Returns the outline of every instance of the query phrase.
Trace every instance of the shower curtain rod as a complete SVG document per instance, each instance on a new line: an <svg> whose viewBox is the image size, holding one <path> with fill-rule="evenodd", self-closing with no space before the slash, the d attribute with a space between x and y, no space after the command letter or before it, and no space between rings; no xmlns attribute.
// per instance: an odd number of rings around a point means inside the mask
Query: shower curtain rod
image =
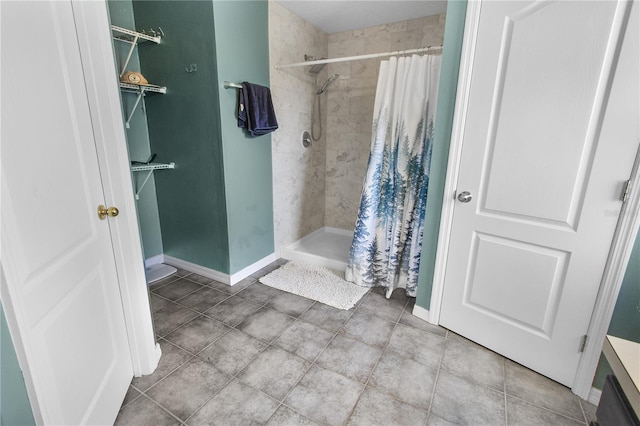
<svg viewBox="0 0 640 426"><path fill-rule="evenodd" d="M316 60L275 66L275 69L279 69L293 67L306 66L308 65L323 64L341 62L374 58L397 55L404 55L425 52L432 50L442 50L442 45L440 46L432 46L421 48L406 50L402 50L390 52L370 54L359 55L346 57Z"/></svg>

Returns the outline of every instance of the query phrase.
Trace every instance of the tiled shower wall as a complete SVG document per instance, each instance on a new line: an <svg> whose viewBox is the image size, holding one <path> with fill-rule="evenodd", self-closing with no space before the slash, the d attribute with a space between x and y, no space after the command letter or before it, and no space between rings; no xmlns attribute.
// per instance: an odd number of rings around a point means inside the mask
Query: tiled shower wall
<svg viewBox="0 0 640 426"><path fill-rule="evenodd" d="M410 49L441 44L443 39L445 16L440 15L328 35L272 0L269 5L271 90L280 128L272 135L274 218L275 245L277 250L324 226L352 230L355 223L370 148L372 116L380 60L385 58L329 64L316 76L308 72L310 67L275 69L275 65L302 62L305 54L317 57L339 57ZM306 150L301 145L301 135L304 130L310 130L317 88L325 82L328 76L335 73L341 75L322 96L323 137Z"/></svg>
<svg viewBox="0 0 640 426"><path fill-rule="evenodd" d="M352 230L355 224L370 148L372 119L375 94L380 61L386 58L328 64L328 74L339 73L341 78L328 90L326 146L325 213L325 226ZM438 46L443 42L445 14L328 35L328 53L330 58L411 49L429 46Z"/></svg>
<svg viewBox="0 0 640 426"><path fill-rule="evenodd" d="M319 141L314 141L310 148L303 148L301 144L303 130L311 130L311 119L316 98L316 87L327 79L327 67L317 76L308 72L309 66L276 70L275 65L303 62L305 53L318 58L327 57L328 37L326 33L293 14L274 1L269 1L269 12L270 79L273 101L280 129L272 134L273 190L275 250L292 242L325 225L325 166L326 148L324 135ZM326 114L323 114L323 127L326 136ZM324 109L326 100L322 99Z"/></svg>

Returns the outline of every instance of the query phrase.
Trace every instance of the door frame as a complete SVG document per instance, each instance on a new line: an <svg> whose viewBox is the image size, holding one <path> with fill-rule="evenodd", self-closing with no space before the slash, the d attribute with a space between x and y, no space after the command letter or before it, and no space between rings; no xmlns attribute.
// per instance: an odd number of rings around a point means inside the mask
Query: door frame
<svg viewBox="0 0 640 426"><path fill-rule="evenodd" d="M588 341L580 360L572 387L572 391L582 398L597 402L600 393L592 393L592 383L600 356L602 345L606 336L617 298L640 224L640 214L634 213L640 211L640 191L632 190L640 185L640 166L637 159L630 178L632 189L626 202L622 206L614 236L588 330ZM483 0L468 2L463 39L458 85L443 199L431 297L428 319L432 324L439 324L442 305L446 267L453 223L453 214L456 203L454 197L459 173L464 133L470 94L472 71L476 49L481 7Z"/></svg>
<svg viewBox="0 0 640 426"><path fill-rule="evenodd" d="M88 2L80 0L70 0L73 9L87 95L106 205L116 205L120 211L118 218L109 222L110 232L133 369L132 376L151 374L157 366L161 355L160 346L155 342L144 264L144 260L137 219L120 99L107 5L105 1ZM25 383L36 424L46 424L46 409L38 399L35 390L40 387L40 380L29 367L28 359L38 355L29 352L21 340L22 313L15 310L19 305L12 300L12 288L17 280L13 275L10 265L10 254L4 252L4 262L0 263L0 291L2 304Z"/></svg>

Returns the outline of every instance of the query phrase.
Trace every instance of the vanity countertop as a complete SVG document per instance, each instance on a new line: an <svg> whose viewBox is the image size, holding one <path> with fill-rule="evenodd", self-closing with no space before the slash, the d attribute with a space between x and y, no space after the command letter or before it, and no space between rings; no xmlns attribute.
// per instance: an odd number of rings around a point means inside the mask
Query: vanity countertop
<svg viewBox="0 0 640 426"><path fill-rule="evenodd" d="M607 335L603 347L603 352L635 413L640 419L640 343L630 341L613 336Z"/></svg>

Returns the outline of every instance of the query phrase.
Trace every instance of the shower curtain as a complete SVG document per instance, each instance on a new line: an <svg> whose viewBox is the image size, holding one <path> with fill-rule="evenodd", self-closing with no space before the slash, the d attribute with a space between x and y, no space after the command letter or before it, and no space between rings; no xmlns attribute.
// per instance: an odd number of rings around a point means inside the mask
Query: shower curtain
<svg viewBox="0 0 640 426"><path fill-rule="evenodd" d="M429 177L429 172L441 57L429 55L393 58L381 62L375 99L371 149L356 223L345 276L348 280L367 287L382 286L387 288L387 298L394 288L404 288L408 296L415 297L416 293Z"/></svg>

